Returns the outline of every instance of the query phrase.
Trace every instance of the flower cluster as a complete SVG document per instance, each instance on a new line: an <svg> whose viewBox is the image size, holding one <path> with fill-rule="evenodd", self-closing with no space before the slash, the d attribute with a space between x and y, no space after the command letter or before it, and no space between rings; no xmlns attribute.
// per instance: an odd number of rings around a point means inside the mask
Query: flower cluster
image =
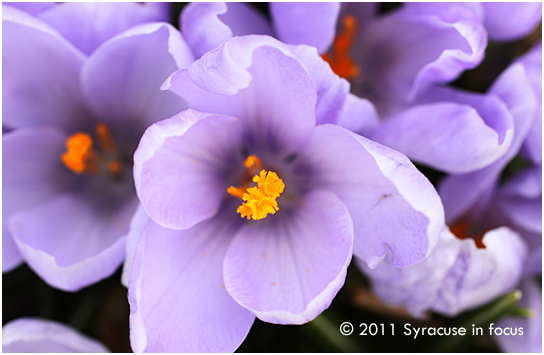
<svg viewBox="0 0 544 355"><path fill-rule="evenodd" d="M415 319L434 313L450 317L481 307L519 288L523 292L519 303L495 315L501 327L525 328L523 337L496 336L503 351L542 351L542 292L537 280L542 271L542 44L532 34L541 21L542 3L407 3L397 6L373 3L269 3L268 18L248 3L196 3L185 5L179 16L179 30L172 23L169 3L7 3L3 5L3 132L2 269L7 277L23 262L51 287L74 293L110 277L123 264L121 282L128 290L130 345L135 352L232 352L244 342L256 318L266 323L299 325L311 322L329 307L351 274L365 275L376 301L386 307L404 307ZM4 351L108 351L104 346L58 323L25 317L3 326ZM506 63L493 63L502 45L518 42L526 46ZM511 316L513 308L532 317ZM488 81L485 85L474 84L480 77Z"/></svg>

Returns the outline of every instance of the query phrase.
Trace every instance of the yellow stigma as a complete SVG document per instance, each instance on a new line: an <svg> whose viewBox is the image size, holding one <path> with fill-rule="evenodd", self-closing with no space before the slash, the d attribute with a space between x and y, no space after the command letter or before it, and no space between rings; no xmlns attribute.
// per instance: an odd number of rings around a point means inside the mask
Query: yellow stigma
<svg viewBox="0 0 544 355"><path fill-rule="evenodd" d="M247 187L249 181L245 183L241 188L230 186L226 191L231 195L240 198L245 201L242 205L238 207L237 212L240 213L242 218L246 217L249 219L259 220L263 219L269 214L275 214L278 208L276 199L280 196L286 186L274 171L267 172L264 168L260 173L254 176L252 181L258 184L257 187ZM262 168L262 164L256 156L251 155L246 160L244 164L249 172L255 167Z"/></svg>

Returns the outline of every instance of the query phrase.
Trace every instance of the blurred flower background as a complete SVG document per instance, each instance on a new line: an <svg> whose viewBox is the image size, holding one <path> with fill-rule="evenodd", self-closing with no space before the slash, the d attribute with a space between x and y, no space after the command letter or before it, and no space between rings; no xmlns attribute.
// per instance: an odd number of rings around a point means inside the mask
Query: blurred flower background
<svg viewBox="0 0 544 355"><path fill-rule="evenodd" d="M542 352L542 3L343 3L296 4L292 3L198 3L102 4L4 3L3 8L3 278L3 348L5 352L138 352L164 338L164 351L177 352L175 340L184 343L183 316L193 305L177 306L162 299L183 299L183 288L155 295L156 279L177 282L176 270L166 270L181 253L153 246L163 236L192 230L194 225L234 205L225 198L228 182L244 191L230 176L205 199L204 211L188 212L199 200L176 201L192 194L193 185L173 191L166 173L148 181L162 155L169 157L168 144L183 135L186 122L206 128L207 115L188 108L220 115L225 122L242 120L241 132L224 123L227 139L209 129L195 144L216 143L216 157L230 150L243 152L222 176L253 175L248 147L288 172L285 195L328 201L341 210L336 235L351 244L327 270L311 280L312 300L286 290L291 299L305 298L301 304L285 302L279 319L266 312L279 297L273 287L256 290L239 284L259 284L264 275L241 275L237 262L253 251L249 248L217 260L220 276L239 283L225 287L244 319L240 336L231 343L216 339L229 322L207 327L201 318L195 343L212 344L188 349L232 350L253 352ZM406 322L415 327L501 327L524 328L525 337L468 336L403 336ZM268 110L268 103L286 112L315 113L309 126L282 126L281 119L248 114ZM376 172L353 157L367 156L334 137L343 133L369 150ZM291 205L279 198L267 221L281 226ZM372 194L401 201L372 216ZM386 324L385 334L358 336L360 323ZM298 107L285 98L289 92L310 98ZM292 317L292 311L317 299L318 307ZM339 326L346 321L356 326L352 336L341 335ZM356 185L363 173L374 177L372 188ZM258 47L273 48L285 56L273 60ZM373 222L383 226L384 233L372 235ZM249 195L228 189L230 195L249 200ZM280 80L283 66L293 75ZM372 140L401 152L378 148ZM318 194L329 189L339 197ZM135 169L132 177L132 156L136 150ZM310 188L324 188L314 197ZM228 142L238 135L243 144ZM152 318L139 309L152 309ZM420 223L430 224L418 234ZM253 34L275 37L238 37ZM179 319L164 322L172 313Z"/></svg>

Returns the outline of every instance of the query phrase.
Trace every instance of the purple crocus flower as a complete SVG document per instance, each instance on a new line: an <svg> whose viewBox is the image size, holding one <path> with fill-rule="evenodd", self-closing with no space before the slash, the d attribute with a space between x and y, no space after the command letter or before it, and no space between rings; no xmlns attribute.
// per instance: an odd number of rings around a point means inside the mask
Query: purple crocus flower
<svg viewBox="0 0 544 355"><path fill-rule="evenodd" d="M373 291L385 302L394 306L404 306L414 317L422 317L425 311L430 310L453 317L463 311L480 306L509 291L516 287L522 275L523 263L527 254L527 248L518 234L506 227L490 230L476 240L467 237L466 233L460 234L458 226L455 230L458 237L445 228L433 253L422 262L406 268L397 268L389 261L385 261L373 270L362 263L358 263L371 280Z"/></svg>
<svg viewBox="0 0 544 355"><path fill-rule="evenodd" d="M526 97L527 105L532 106L536 97L538 107L532 113L514 116L515 110L511 110L501 96L515 94L515 90L508 91L508 80L500 79L485 94L471 93L452 88L438 87L419 96L411 106L384 121L368 135L372 139L402 152L412 159L451 174L460 174L480 170L496 161L495 174L519 151L520 129L525 131L521 153L537 165L541 165L542 155L542 146L541 79L542 75L541 42L527 54L515 61L523 65L524 84L518 83L519 90L534 91ZM532 127L526 132L528 120L532 121ZM513 140L516 129L518 130L518 139ZM512 79L516 74L508 74Z"/></svg>
<svg viewBox="0 0 544 355"><path fill-rule="evenodd" d="M369 134L370 138L402 152L412 159L451 174L459 174L481 170L495 161L494 168L487 169L497 175L509 160L520 151L519 143L522 142L521 154L531 160L533 165L541 165L542 157L542 53L541 41L525 55L515 61L524 67L510 70L525 73L502 75L507 78L500 79L484 94L465 92L453 88L437 87L417 97L412 106L387 119ZM518 108L508 107L508 102L516 99L519 109L526 105L525 112L516 114ZM510 91L508 79L515 81L516 89ZM536 102L537 107L531 114L530 109ZM534 91L524 96L520 93ZM449 154L452 150L457 154ZM459 208L463 204L456 204Z"/></svg>
<svg viewBox="0 0 544 355"><path fill-rule="evenodd" d="M385 262L373 270L363 267L372 280L375 290L386 302L397 305L405 305L413 314L419 315L427 309L453 316L463 310L478 306L516 287L521 279L528 246L521 236L519 225L538 234L541 245L541 219L537 205L541 205L541 178L535 170L530 169L518 175L499 188L499 175L505 166L519 151L535 116L536 100L523 65L516 62L498 78L489 91L505 104L513 119L513 133L512 142L503 156L493 163L472 173L447 176L439 189L446 208L446 217L449 227L445 229L432 255L416 265L401 270ZM505 214L515 222L508 223Z"/></svg>
<svg viewBox="0 0 544 355"><path fill-rule="evenodd" d="M289 47L267 36L244 36L235 38L170 77L163 87L180 95L193 108L151 126L145 133L135 154L134 176L137 193L150 218L137 244L129 284L129 301L131 305L131 343L135 351L233 351L244 340L255 318L278 324L300 324L310 321L327 308L343 283L352 252L374 267L383 259L387 248L395 266L407 266L424 258L433 246L443 224L440 202L428 180L401 154L348 131L339 126L327 124L316 126L316 88L308 72Z"/></svg>
<svg viewBox="0 0 544 355"><path fill-rule="evenodd" d="M185 7L180 16L181 30L190 46L194 49L196 57L216 48L236 36L255 34L272 35L285 43L297 45L304 44L317 47L320 53L324 52L333 41L335 34L336 21L340 8L340 3L314 3L310 4L298 3L271 3L270 8L272 19L272 24L250 5L243 3L234 3L217 2L213 3L192 3Z"/></svg>
<svg viewBox="0 0 544 355"><path fill-rule="evenodd" d="M169 3L115 3L93 2L64 3L32 2L15 2L6 4L29 13L56 29L64 38L70 42L84 54L89 55L100 45L116 35L136 25L151 22L169 22Z"/></svg>
<svg viewBox="0 0 544 355"><path fill-rule="evenodd" d="M306 66L316 85L318 100L316 111L317 123L335 123L356 132L368 130L377 124L378 118L373 104L366 99L349 94L350 88L349 82L335 75L321 59L313 46L320 52L328 47L334 38L336 18L331 18L330 13L337 14L340 8L340 3L313 3L309 6L303 3L271 3L272 25L258 12L249 5L242 3L219 3L192 3L185 7L180 16L181 30L194 53L199 56L219 46L235 36L255 34L273 35L285 43L292 44L292 48ZM328 42L323 42L323 38L329 38ZM290 25L295 21L299 26Z"/></svg>
<svg viewBox="0 0 544 355"><path fill-rule="evenodd" d="M367 98L377 105L382 117L391 114L399 104L413 101L418 94L437 84L446 83L456 78L463 70L477 66L482 60L487 41L486 33L482 21L482 9L479 4L407 3L400 8L384 16L375 16L376 4L370 3L347 4L331 3L271 3L272 26L256 12L241 4L209 4L192 4L185 9L181 17L182 31L198 55L210 50L223 43L234 35L259 34L273 34L286 43L313 45L327 59L337 74L350 80L352 92L361 97Z"/></svg>
<svg viewBox="0 0 544 355"><path fill-rule="evenodd" d="M43 21L15 8L3 5L3 121L15 130L3 136L3 271L13 268L23 260L50 285L65 290L74 291L110 275L121 263L125 254L125 236L129 231L129 223L138 205L132 178L132 154L147 125L187 107L183 102L170 93L159 90L161 84L173 71L191 64L193 57L178 31L166 23L152 23L135 26L101 44L88 56L69 42L56 30Z"/></svg>
<svg viewBox="0 0 544 355"><path fill-rule="evenodd" d="M541 118L538 102L531 84L529 80L525 66L520 63L514 63L503 72L489 90L503 101L512 115L514 130L512 142L505 154L493 163L481 169L465 174L449 175L440 183L439 190L446 212L446 222L454 223L492 189L499 179L500 175L504 168L519 152L535 120Z"/></svg>
<svg viewBox="0 0 544 355"><path fill-rule="evenodd" d="M382 122L374 129L368 133L368 137L374 140L406 154L410 159L451 174L461 174L479 170L493 163L506 154L512 143L514 135L514 118L507 106L493 88L486 94L472 93L445 87L436 87L432 90L420 96L412 105Z"/></svg>
<svg viewBox="0 0 544 355"><path fill-rule="evenodd" d="M485 33L474 4L420 3L405 3L402 7L383 16L374 16L375 8L364 4L350 4L340 11L336 22L337 26L336 39L325 55L331 66L338 74L350 80L352 93L370 99L377 107L381 117L386 117L395 112L398 105L412 102L416 97L434 85L448 82L456 78L463 70L475 67L481 62L486 44ZM338 16L333 13L328 13L330 17ZM286 11L290 11L287 5L283 5Z"/></svg>
<svg viewBox="0 0 544 355"><path fill-rule="evenodd" d="M31 318L20 318L4 325L2 328L2 351L5 353L105 353L109 352L107 348L99 342L81 334L68 326L55 322L46 320Z"/></svg>
<svg viewBox="0 0 544 355"><path fill-rule="evenodd" d="M211 4L195 3L187 7L182 14L181 21L183 32L200 52L210 50L235 34L272 33L286 43L301 44L294 49L308 69L318 89L318 102L328 99L337 101L335 105L322 105L342 110L336 121L328 114L322 115L318 107L316 114L318 123L335 123L402 152L414 160L451 173L462 173L480 169L503 156L511 143L513 132L513 120L505 105L493 95L465 94L432 86L453 79L464 69L474 67L481 61L486 43L485 31L481 19L481 7L477 4L406 4L403 8L381 17L375 16L376 4L302 3L271 3L272 25L247 6L217 3ZM399 112L378 125L378 119L372 103L363 97L368 97L381 108L382 117ZM340 79L326 68L318 53L322 54L336 73L350 80ZM245 27L235 26L237 18L248 17L250 12L252 20ZM342 104L337 98L344 98L350 90L361 97L350 94ZM313 51L307 44L317 47ZM387 58L379 60L380 55Z"/></svg>

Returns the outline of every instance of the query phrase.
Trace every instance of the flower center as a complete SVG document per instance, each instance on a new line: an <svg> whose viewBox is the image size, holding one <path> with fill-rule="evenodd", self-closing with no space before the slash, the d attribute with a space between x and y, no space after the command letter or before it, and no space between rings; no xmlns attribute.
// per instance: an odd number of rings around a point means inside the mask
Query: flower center
<svg viewBox="0 0 544 355"><path fill-rule="evenodd" d="M77 174L97 175L105 171L110 175L114 177L118 176L122 170L122 164L120 160L117 147L109 129L104 123L98 123L95 128L95 137L100 150L98 151L93 148L93 140L90 134L82 132L77 132L69 136L65 143L66 145L66 152L61 155L61 160L66 167Z"/></svg>
<svg viewBox="0 0 544 355"><path fill-rule="evenodd" d="M357 20L352 15L345 15L342 21L342 30L336 37L331 48L328 53L322 55L322 59L329 63L332 70L339 76L351 80L356 78L360 72L360 68L355 63L353 59L350 55L357 33Z"/></svg>
<svg viewBox="0 0 544 355"><path fill-rule="evenodd" d="M450 231L459 239L472 238L474 241L477 248L486 249L485 245L483 244L483 240L484 232L478 234L474 234L474 232L471 228L471 223L466 219L461 219L454 224L450 227Z"/></svg>
<svg viewBox="0 0 544 355"><path fill-rule="evenodd" d="M237 208L237 212L240 213L242 218L246 217L249 219L259 220L263 219L269 214L275 214L279 208L276 200L284 190L285 185L275 172L264 170L260 161L256 156L251 155L243 162L248 172L245 174L243 186L239 187L230 186L226 191L231 195L240 198L245 202ZM258 184L256 187L250 187L251 181ZM258 174L255 173L260 170Z"/></svg>

